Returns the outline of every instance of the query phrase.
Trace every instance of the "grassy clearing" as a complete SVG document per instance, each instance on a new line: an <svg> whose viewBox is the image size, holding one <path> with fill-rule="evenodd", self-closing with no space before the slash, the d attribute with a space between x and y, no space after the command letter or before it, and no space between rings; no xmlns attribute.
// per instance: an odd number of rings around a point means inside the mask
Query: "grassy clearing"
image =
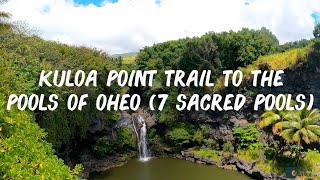
<svg viewBox="0 0 320 180"><path fill-rule="evenodd" d="M123 57L123 64L134 64L136 59L136 55L132 55L132 56Z"/></svg>
<svg viewBox="0 0 320 180"><path fill-rule="evenodd" d="M286 167L295 167L293 159L290 158L290 153L284 156L280 157L278 157L274 160L268 159L266 157L263 150L238 150L238 151L235 155L240 159L247 161L257 162L256 163L257 167L261 170L265 172L270 172L280 174L284 174L286 169ZM299 169L301 169L300 176L301 177L308 177L312 179L319 179L320 177L320 154L318 151L314 150L308 150L308 152L303 152L303 157L304 157L299 163Z"/></svg>
<svg viewBox="0 0 320 180"><path fill-rule="evenodd" d="M264 150L257 150L259 149L251 150L248 149L244 150L238 150L238 152L234 155L240 159L247 161L252 161L256 162L257 167L261 170L265 172L269 172L281 174L284 173L284 169L278 168L279 167L275 165L275 162L267 159L266 158L264 154Z"/></svg>
<svg viewBox="0 0 320 180"><path fill-rule="evenodd" d="M245 67L241 68L238 69L243 72L244 76L244 80L248 81L252 80L251 71L256 70L262 69L265 70L293 70L307 62L307 56L309 53L311 49L309 45L308 47L296 49L293 49L289 51L283 53L279 53L266 56L262 56L260 57L255 61L251 64ZM224 89L224 83L225 79L222 75L215 83L214 92L216 92L220 91Z"/></svg>
<svg viewBox="0 0 320 180"><path fill-rule="evenodd" d="M213 160L217 162L220 162L222 160L222 156L220 156L220 151L209 149L205 148L207 149L193 150L189 151L194 154L202 157L205 158Z"/></svg>

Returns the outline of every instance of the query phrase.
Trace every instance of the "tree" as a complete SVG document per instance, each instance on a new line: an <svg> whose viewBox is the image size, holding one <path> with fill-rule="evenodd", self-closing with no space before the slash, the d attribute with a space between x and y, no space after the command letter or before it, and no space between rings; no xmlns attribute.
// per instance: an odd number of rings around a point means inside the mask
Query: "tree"
<svg viewBox="0 0 320 180"><path fill-rule="evenodd" d="M239 67L243 67L250 64L254 61L260 56L271 54L277 52L279 47L279 42L275 35L270 31L264 27L259 30L256 30L245 28L237 32L232 31L219 33L210 33L214 42L216 43L219 48L218 50L220 54L219 58L221 59L223 68L226 69L236 69Z"/></svg>
<svg viewBox="0 0 320 180"><path fill-rule="evenodd" d="M280 135L282 137L288 142L294 142L298 144L299 145L301 145L301 141L303 141L308 144L312 142L317 142L320 140L319 135L320 137L320 126L315 124L320 120L320 114L319 109L315 109L311 111L309 111L305 109L304 109L300 111L293 111L289 113L285 116L285 121L279 122L275 124L275 129L276 131L281 130Z"/></svg>
<svg viewBox="0 0 320 180"><path fill-rule="evenodd" d="M261 115L262 120L261 120L259 125L261 129L262 128L265 128L275 124L284 120L286 115L291 111L284 110L286 109L280 110L274 109L270 111L267 111ZM290 106L292 106L296 104L297 103L293 100L290 101ZM276 134L275 130L274 128L274 133Z"/></svg>
<svg viewBox="0 0 320 180"><path fill-rule="evenodd" d="M179 123L171 128L166 132L165 136L168 141L172 143L172 145L183 147L181 146L186 145L192 142L193 138L194 132L193 133L194 126L191 125L186 123Z"/></svg>
<svg viewBox="0 0 320 180"><path fill-rule="evenodd" d="M155 44L152 46L143 48L137 55L136 62L140 70L141 69L148 69L148 62L151 60L161 61L163 65L161 68L168 66L174 68L174 67L176 63L181 57L182 53L184 50L186 43L191 39L187 38L184 38L186 39L182 39Z"/></svg>
<svg viewBox="0 0 320 180"><path fill-rule="evenodd" d="M292 49L298 48L302 48L306 47L312 43L312 40L302 39L297 41L288 42L282 45L280 45L279 52L283 52L288 51Z"/></svg>
<svg viewBox="0 0 320 180"><path fill-rule="evenodd" d="M174 128L174 129L170 131L166 134L168 139L172 141L176 144L181 146L181 145L189 143L192 138L192 135L190 134L189 133L186 129L182 128Z"/></svg>
<svg viewBox="0 0 320 180"><path fill-rule="evenodd" d="M315 27L314 31L313 32L314 37L316 38L320 38L320 23L318 23Z"/></svg>
<svg viewBox="0 0 320 180"><path fill-rule="evenodd" d="M34 116L29 112L19 110L15 107L9 111L6 110L5 105L6 100L0 92L0 179L72 179L76 180L83 166L78 166L72 171L68 166L64 165L62 160L56 156L51 144L45 141L46 134L44 130L39 127L35 122Z"/></svg>
<svg viewBox="0 0 320 180"><path fill-rule="evenodd" d="M261 115L262 120L260 121L259 125L261 129L271 127L269 126L273 126L273 131L271 132L267 130L266 132L269 138L268 138L271 143L274 147L273 149L276 150L280 150L278 151L274 151L278 154L282 154L282 153L284 150L284 145L285 143L283 139L280 139L279 142L280 144L272 138L269 137L274 137L273 134L277 136L277 132L275 130L274 125L279 122L282 122L288 112L289 111L284 110L280 110L274 109L270 111L267 111ZM280 147L280 149L278 148L276 147ZM293 104L293 101L292 102Z"/></svg>
<svg viewBox="0 0 320 180"><path fill-rule="evenodd" d="M308 111L305 107L303 110L299 111L294 111L290 112L284 117L284 121L276 123L275 126L275 131L281 130L279 135L287 141L287 143L295 143L299 148L298 154L296 156L296 163L298 164L301 154L302 145L302 141L306 143L306 144L310 144L312 142L319 142L320 138L319 139L320 133L320 126L316 124L320 119L320 113L319 109L315 109L311 111Z"/></svg>
<svg viewBox="0 0 320 180"><path fill-rule="evenodd" d="M122 67L123 61L123 60L122 56L119 56L118 59L118 66L121 67Z"/></svg>
<svg viewBox="0 0 320 180"><path fill-rule="evenodd" d="M12 26L7 20L12 16L8 13L0 11L0 30L10 29ZM0 0L0 5L8 1L6 0Z"/></svg>
<svg viewBox="0 0 320 180"><path fill-rule="evenodd" d="M217 75L221 67L221 63L219 59L218 46L214 43L212 38L208 35L205 35L200 38L194 38L187 42L180 61L179 60L178 69L184 70L187 74L196 69L197 70L201 71L202 70L211 70L213 74L213 76Z"/></svg>

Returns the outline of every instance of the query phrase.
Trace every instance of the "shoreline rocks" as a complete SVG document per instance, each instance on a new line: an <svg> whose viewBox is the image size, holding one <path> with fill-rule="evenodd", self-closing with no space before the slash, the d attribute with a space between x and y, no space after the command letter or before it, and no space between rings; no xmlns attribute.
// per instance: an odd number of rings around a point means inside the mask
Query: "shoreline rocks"
<svg viewBox="0 0 320 180"><path fill-rule="evenodd" d="M121 166L125 164L131 159L135 156L135 153L127 154L117 154L112 156L104 157L97 157L92 154L88 153L84 153L80 158L81 163L84 167L84 171L81 174L81 178L88 178L92 172L99 172L108 170L108 169Z"/></svg>
<svg viewBox="0 0 320 180"><path fill-rule="evenodd" d="M284 177L275 173L269 173L262 171L256 166L256 162L252 161L253 162L243 160L235 156L231 155L227 157L223 157L223 159L219 162L208 158L204 158L191 152L182 151L180 156L178 156L178 158L193 162L200 164L215 165L219 167L220 168L228 170L236 170L245 174L252 178L257 179L262 179L269 180L274 179L281 180L285 180L288 179Z"/></svg>

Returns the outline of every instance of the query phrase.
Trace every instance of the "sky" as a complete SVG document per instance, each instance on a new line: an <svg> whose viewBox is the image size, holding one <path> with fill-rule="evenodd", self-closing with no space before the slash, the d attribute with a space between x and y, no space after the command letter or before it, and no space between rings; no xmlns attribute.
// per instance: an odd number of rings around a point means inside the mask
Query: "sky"
<svg viewBox="0 0 320 180"><path fill-rule="evenodd" d="M316 23L320 22L320 0L27 0L10 0L9 2L1 6L0 10L12 13L12 21L24 21L31 27L37 29L38 35L45 39L57 41L68 44L75 45L83 45L100 49L111 54L130 52L135 52L145 46L149 46L155 43L187 37L199 36L211 31L219 32L232 30L237 31L244 27L255 29L266 27L269 29L277 36L281 43L307 38L308 39L313 37L312 32Z"/></svg>

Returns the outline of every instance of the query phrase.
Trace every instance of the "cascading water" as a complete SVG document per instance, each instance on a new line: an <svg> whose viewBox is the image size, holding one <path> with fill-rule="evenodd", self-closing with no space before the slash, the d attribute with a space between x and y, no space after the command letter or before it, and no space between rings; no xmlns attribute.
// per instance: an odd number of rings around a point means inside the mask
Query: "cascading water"
<svg viewBox="0 0 320 180"><path fill-rule="evenodd" d="M148 161L150 158L148 147L147 140L147 130L145 121L143 117L139 115L137 119L141 125L141 126L140 130L139 137L137 132L138 140L138 144L139 156L139 160L144 161Z"/></svg>

